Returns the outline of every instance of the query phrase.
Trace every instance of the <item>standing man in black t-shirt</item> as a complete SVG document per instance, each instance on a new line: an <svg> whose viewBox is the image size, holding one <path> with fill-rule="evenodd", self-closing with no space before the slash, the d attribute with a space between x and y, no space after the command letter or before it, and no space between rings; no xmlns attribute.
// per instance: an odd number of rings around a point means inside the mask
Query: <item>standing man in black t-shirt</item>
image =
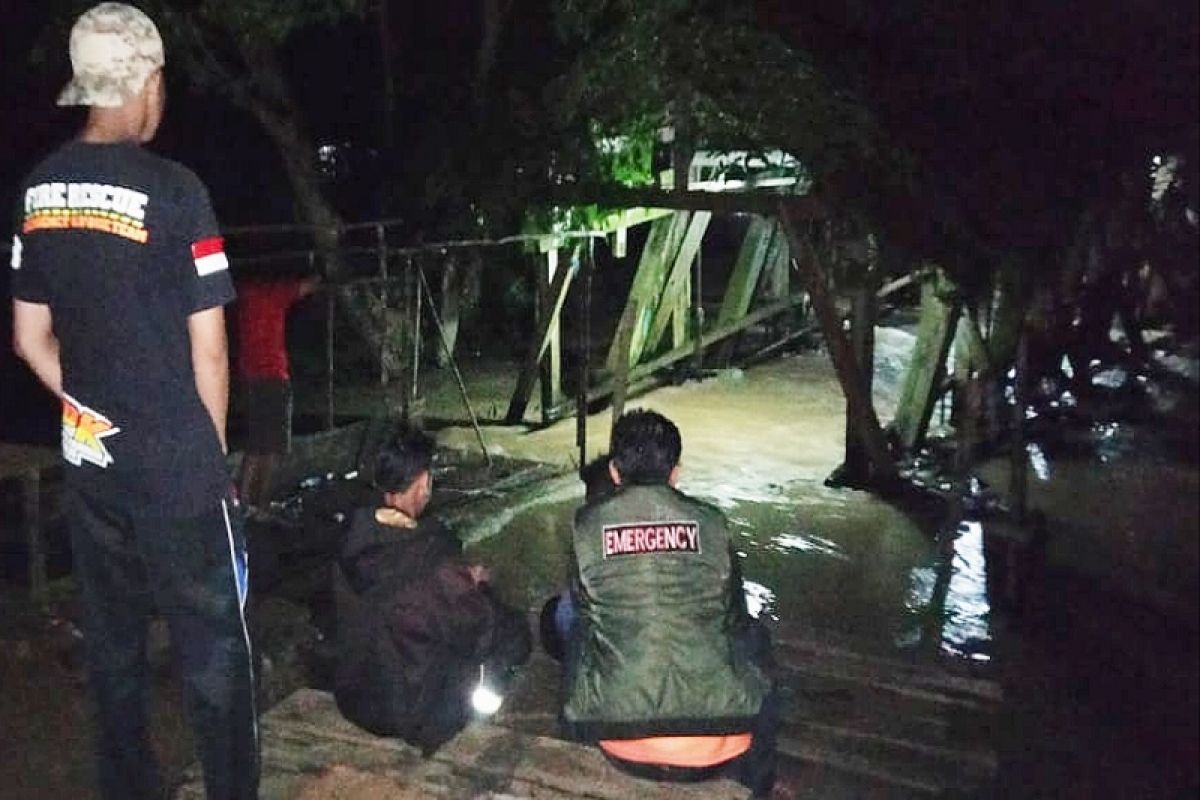
<svg viewBox="0 0 1200 800"><path fill-rule="evenodd" d="M224 457L228 367L223 306L235 297L207 190L189 170L141 149L155 135L164 108L163 46L153 22L133 6L105 2L79 17L69 44L74 76L58 103L91 107L80 137L62 146L32 171L21 193L12 254L15 350L62 401L62 443L74 570L82 595L90 684L98 706L99 783L105 799L160 798L159 774L147 734L145 645L148 619L157 609L167 620L209 798L235 799L257 797L258 749L251 655L244 613L248 578L240 512L232 500Z"/></svg>

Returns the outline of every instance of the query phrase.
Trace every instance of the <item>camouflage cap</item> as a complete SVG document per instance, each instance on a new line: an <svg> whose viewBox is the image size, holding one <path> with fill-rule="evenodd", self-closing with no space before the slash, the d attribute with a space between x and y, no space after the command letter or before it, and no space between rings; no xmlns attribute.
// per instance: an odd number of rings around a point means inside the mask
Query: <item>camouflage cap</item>
<svg viewBox="0 0 1200 800"><path fill-rule="evenodd" d="M74 77L61 93L56 104L61 106L74 105L118 107L140 92L149 76L164 65L163 43L154 22L138 8L122 3L104 2L81 15L72 28L69 47Z"/></svg>

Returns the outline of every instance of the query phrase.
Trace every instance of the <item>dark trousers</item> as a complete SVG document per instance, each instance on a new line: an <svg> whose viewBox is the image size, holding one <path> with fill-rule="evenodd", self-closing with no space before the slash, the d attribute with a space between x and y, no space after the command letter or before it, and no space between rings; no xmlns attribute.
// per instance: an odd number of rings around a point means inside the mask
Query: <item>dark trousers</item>
<svg viewBox="0 0 1200 800"><path fill-rule="evenodd" d="M156 609L167 621L175 669L180 677L209 800L241 800L258 797L258 739L250 647L244 615L248 577L240 510L223 500L208 513L189 519L137 516L75 491L67 494L75 578L80 586L83 604L83 629L91 687L97 707L98 778L102 797L112 800L137 800L162 797L161 777L149 742L146 697L150 678L146 655L148 621Z"/></svg>

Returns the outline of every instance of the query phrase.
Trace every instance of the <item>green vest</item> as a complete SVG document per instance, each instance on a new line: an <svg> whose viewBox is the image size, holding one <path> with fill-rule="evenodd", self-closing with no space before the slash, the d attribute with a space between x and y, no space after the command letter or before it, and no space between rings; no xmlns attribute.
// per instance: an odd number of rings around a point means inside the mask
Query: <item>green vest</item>
<svg viewBox="0 0 1200 800"><path fill-rule="evenodd" d="M768 677L733 645L736 626L746 621L742 583L736 572L724 515L716 508L693 499L665 485L627 487L605 501L582 508L576 515L573 541L577 570L574 592L578 611L578 624L568 660L563 721L569 733L579 739L634 738L645 736L737 733L747 731L769 689Z"/></svg>

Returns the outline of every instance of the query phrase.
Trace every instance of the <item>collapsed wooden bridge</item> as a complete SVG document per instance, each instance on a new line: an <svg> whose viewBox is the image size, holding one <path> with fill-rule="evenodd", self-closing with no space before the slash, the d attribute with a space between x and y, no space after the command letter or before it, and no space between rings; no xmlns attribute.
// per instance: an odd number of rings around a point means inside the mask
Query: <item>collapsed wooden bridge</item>
<svg viewBox="0 0 1200 800"><path fill-rule="evenodd" d="M580 463L586 463L587 413L607 403L616 419L629 396L653 385L667 373L695 375L730 365L738 344L750 332L770 331L753 355L773 354L809 333L820 339L828 352L846 400L846 455L837 475L842 484L887 488L897 484L898 462L922 448L937 401L953 390L964 452L1011 429L1013 453L1023 453L1023 418L998 404L971 403L971 398L1000 395L996 387L1019 357L1028 298L1002 282L967 297L935 264L909 262L900 251L846 220L835 221L815 196L772 192L729 193L689 191L624 190L610 196L574 198L566 202L598 203L615 210L589 223L589 229L528 233L496 239L399 245L391 240L394 221L353 224L322 233L302 226L231 230L231 241L283 233L311 235L323 248L235 257L235 268L255 269L255 261L323 260L331 277L327 299L326 420L335 424L335 316L351 326L378 356L380 415L420 416L420 372L430 352L454 374L466 413L486 454L484 435L455 358L466 284L476 285L485 260L521 252L533 275L534 327L526 342L506 412L493 423L528 424L535 393L542 426L574 414ZM910 286L920 295L917 341L889 431L885 432L872 400L874 332L882 300ZM706 235L719 226L727 246L730 231L736 231L732 259L723 248L715 285L704 286ZM617 319L601 318L592 308L593 282L603 260L608 292L622 292ZM621 266L634 228L646 231L633 270ZM613 274L631 275L627 284L612 282ZM1020 508L1020 485L1014 485L1014 508ZM1014 459L1014 484L1024 474ZM602 259L595 244L608 242ZM563 339L567 320L572 340Z"/></svg>

